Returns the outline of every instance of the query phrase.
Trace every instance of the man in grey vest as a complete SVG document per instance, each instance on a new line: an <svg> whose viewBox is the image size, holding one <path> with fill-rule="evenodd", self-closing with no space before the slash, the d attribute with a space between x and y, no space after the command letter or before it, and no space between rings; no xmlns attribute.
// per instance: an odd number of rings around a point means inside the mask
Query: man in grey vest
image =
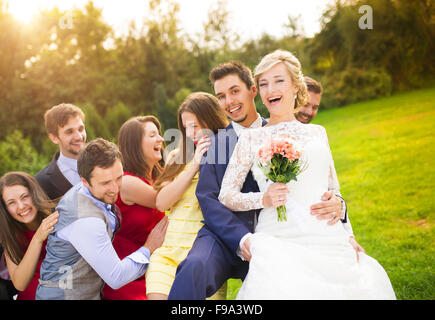
<svg viewBox="0 0 435 320"><path fill-rule="evenodd" d="M60 214L58 223L54 227L54 231L49 235L46 247L47 253L40 270L41 275L36 295L37 300L56 300L101 299L101 291L105 282L112 288L117 289L143 275L148 267L150 254L162 244L168 223L166 216L152 230L143 246L125 258L120 260L112 245L113 236L119 228L121 222L118 209L115 204L121 185L123 174L121 154L116 145L103 139L99 138L89 142L80 153L77 166L82 182L76 185L67 192L59 203L56 209Z"/></svg>

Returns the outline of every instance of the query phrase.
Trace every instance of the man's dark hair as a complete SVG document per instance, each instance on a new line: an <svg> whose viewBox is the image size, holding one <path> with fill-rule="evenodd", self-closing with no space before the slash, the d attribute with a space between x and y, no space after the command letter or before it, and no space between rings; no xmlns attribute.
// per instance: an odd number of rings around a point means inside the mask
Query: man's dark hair
<svg viewBox="0 0 435 320"><path fill-rule="evenodd" d="M307 91L310 91L318 94L322 94L323 90L321 83L307 76L305 76L304 79L304 81L307 87Z"/></svg>
<svg viewBox="0 0 435 320"><path fill-rule="evenodd" d="M211 70L209 76L212 86L214 86L215 81L219 80L228 75L232 74L236 74L246 85L249 90L254 84L254 82L251 70L240 61L230 61L225 63L220 64Z"/></svg>
<svg viewBox="0 0 435 320"><path fill-rule="evenodd" d="M113 143L108 141L101 138L96 138L85 145L85 146L80 152L77 164L78 170L79 175L82 177L90 184L91 175L95 167L100 167L105 169L110 167L114 164L116 160L122 161L122 156L120 151L118 147Z"/></svg>

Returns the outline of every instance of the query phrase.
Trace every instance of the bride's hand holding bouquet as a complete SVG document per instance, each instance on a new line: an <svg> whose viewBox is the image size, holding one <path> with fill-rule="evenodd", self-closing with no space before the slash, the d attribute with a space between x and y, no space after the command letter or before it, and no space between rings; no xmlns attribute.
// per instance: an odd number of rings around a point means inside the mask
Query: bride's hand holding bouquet
<svg viewBox="0 0 435 320"><path fill-rule="evenodd" d="M270 206L276 207L279 221L287 220L285 202L286 204L286 194L290 192L285 184L293 180L297 180L297 176L303 169L301 158L302 153L296 145L295 140L289 136L279 136L265 143L258 153L259 166L267 178L266 179L276 183L270 185L262 200L265 207Z"/></svg>

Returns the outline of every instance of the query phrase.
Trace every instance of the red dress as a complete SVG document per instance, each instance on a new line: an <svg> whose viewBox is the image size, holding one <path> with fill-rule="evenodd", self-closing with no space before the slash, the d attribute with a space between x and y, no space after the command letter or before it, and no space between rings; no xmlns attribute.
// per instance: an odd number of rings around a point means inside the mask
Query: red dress
<svg viewBox="0 0 435 320"><path fill-rule="evenodd" d="M121 227L114 237L113 246L119 257L121 259L129 255L141 247L145 242L150 232L159 221L164 217L164 213L152 208L145 207L137 204L131 205L124 204L119 195L116 204L120 208L121 216ZM103 291L104 299L111 300L146 300L145 276L143 276L129 283L115 291L107 285L104 286ZM138 177L146 183L151 185L145 178ZM124 175L129 175L137 177L137 176L125 171Z"/></svg>
<svg viewBox="0 0 435 320"><path fill-rule="evenodd" d="M37 266L36 265L35 273L33 277L27 287L24 291L19 291L18 293L17 300L35 300L35 296L40 276L40 268L43 260L44 260L46 253L46 246L47 240L45 240L42 246ZM28 246L34 235L36 231L26 230L24 233L27 244L24 252L27 250Z"/></svg>

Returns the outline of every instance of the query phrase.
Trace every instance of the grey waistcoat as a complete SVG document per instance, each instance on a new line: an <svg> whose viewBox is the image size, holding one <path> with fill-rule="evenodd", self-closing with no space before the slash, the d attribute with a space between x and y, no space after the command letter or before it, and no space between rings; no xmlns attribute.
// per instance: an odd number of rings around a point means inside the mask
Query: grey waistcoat
<svg viewBox="0 0 435 320"><path fill-rule="evenodd" d="M101 291L104 285L103 281L99 276L70 243L61 239L56 236L56 232L72 223L78 219L90 217L96 217L102 219L105 223L109 237L113 240L113 234L108 219L102 210L96 206L92 199L78 192L81 185L80 183L69 190L60 201L56 209L59 213L59 220L48 237L46 248L46 256L41 265L39 283L36 294L36 300L96 300L101 299Z"/></svg>

